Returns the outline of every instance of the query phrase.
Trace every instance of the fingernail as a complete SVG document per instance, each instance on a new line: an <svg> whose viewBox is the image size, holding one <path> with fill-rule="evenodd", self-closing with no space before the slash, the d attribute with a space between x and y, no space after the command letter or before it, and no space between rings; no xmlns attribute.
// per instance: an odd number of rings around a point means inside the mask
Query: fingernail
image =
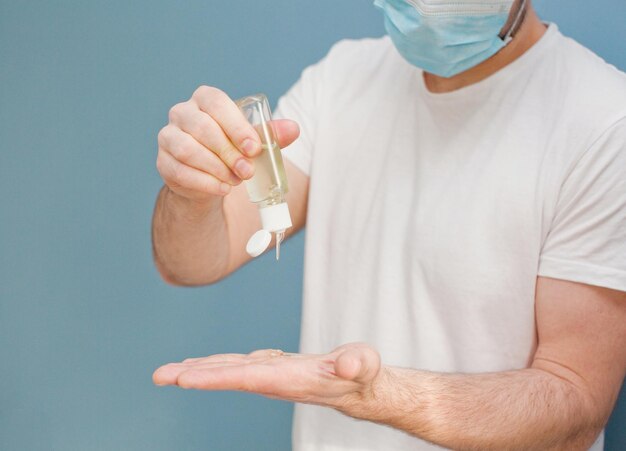
<svg viewBox="0 0 626 451"><path fill-rule="evenodd" d="M238 160L235 164L234 168L237 173L238 176L244 179L248 178L252 175L253 171L253 167L252 166L249 162L242 158Z"/></svg>
<svg viewBox="0 0 626 451"><path fill-rule="evenodd" d="M232 171L229 171L228 178L229 179L224 181L232 186L236 186L242 182L242 179Z"/></svg>
<svg viewBox="0 0 626 451"><path fill-rule="evenodd" d="M231 187L229 184L225 183L220 183L220 190L223 194L227 194L230 192L231 188Z"/></svg>
<svg viewBox="0 0 626 451"><path fill-rule="evenodd" d="M242 146L243 150L246 155L250 156L254 154L258 147L258 143L252 139L248 138L243 141Z"/></svg>

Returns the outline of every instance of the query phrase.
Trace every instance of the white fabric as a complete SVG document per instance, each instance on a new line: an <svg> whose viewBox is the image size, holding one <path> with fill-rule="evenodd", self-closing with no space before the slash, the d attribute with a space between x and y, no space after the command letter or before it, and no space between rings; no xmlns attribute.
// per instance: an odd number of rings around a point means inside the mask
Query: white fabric
<svg viewBox="0 0 626 451"><path fill-rule="evenodd" d="M280 100L275 116L294 119L301 124L302 137L285 150L285 156L310 176L301 352L324 353L345 342L364 341L378 348L385 364L445 372L486 372L525 368L535 351L534 295L537 274L626 291L626 76L551 26L542 39L521 58L484 81L451 93L433 94L425 88L421 72L404 61L387 38L340 41L321 62L305 70L299 82ZM326 450L427 450L435 447L391 428L352 419L328 409L297 404L294 422L294 449L299 451ZM602 436L593 448L602 449Z"/></svg>

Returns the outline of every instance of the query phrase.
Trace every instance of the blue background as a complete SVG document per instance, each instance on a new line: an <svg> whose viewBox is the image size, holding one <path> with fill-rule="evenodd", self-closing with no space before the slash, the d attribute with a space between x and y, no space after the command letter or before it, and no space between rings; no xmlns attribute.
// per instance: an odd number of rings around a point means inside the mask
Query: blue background
<svg viewBox="0 0 626 451"><path fill-rule="evenodd" d="M379 36L383 31L380 14L367 0L184 1L0 1L0 449L127 450L278 450L289 449L292 405L236 393L207 393L152 386L152 369L165 362L226 351L244 352L264 346L296 351L299 326L302 261L302 234L286 245L280 264L265 256L216 286L191 289L167 287L159 278L151 262L150 228L151 212L161 182L155 169L156 133L165 123L169 107L187 98L199 84L217 85L234 97L264 90L274 102L297 78L303 68L321 58L335 40L346 37ZM623 0L544 0L536 4L544 18L559 22L561 29L625 70L626 4ZM626 400L623 396L608 431L607 449L626 449Z"/></svg>

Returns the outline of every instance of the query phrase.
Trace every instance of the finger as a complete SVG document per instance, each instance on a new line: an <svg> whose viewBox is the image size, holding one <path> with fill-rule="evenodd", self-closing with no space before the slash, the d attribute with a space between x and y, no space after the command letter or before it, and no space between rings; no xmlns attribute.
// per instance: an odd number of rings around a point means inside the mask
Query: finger
<svg viewBox="0 0 626 451"><path fill-rule="evenodd" d="M187 370L187 367L178 363L169 363L158 368L154 371L152 377L154 384L162 386L163 385L175 385L179 374Z"/></svg>
<svg viewBox="0 0 626 451"><path fill-rule="evenodd" d="M218 354L205 357L195 358L190 358L183 360L183 363L199 363L220 362L243 363L245 360L246 355L242 354L234 354Z"/></svg>
<svg viewBox="0 0 626 451"><path fill-rule="evenodd" d="M193 93L192 100L196 102L200 109L205 112L216 121L233 144L244 154L250 157L256 156L261 150L259 136L232 99L222 91L214 87L202 86Z"/></svg>
<svg viewBox="0 0 626 451"><path fill-rule="evenodd" d="M192 136L208 149L215 154L236 174L242 179L246 179L251 177L253 173L253 167L236 146L231 141L215 118L206 112L201 110L195 102L186 102L175 105L170 111L170 121ZM245 118L241 118L246 122Z"/></svg>
<svg viewBox="0 0 626 451"><path fill-rule="evenodd" d="M191 135L175 125L168 125L161 130L159 134L159 145L180 162L212 175L224 182L234 185L240 184L241 180L238 176L234 174L220 158L199 142Z"/></svg>
<svg viewBox="0 0 626 451"><path fill-rule="evenodd" d="M218 368L223 368L235 366L243 366L251 363L240 362L230 361L232 362L220 361L214 361L212 362L202 362L184 363L180 363L181 372L188 371L199 371L212 370Z"/></svg>
<svg viewBox="0 0 626 451"><path fill-rule="evenodd" d="M174 190L181 189L191 192L198 192L223 196L229 193L231 189L230 185L221 181L215 177L199 170L186 165L178 161L166 151L159 149L159 153L157 159L157 169L166 183Z"/></svg>
<svg viewBox="0 0 626 451"><path fill-rule="evenodd" d="M282 350L272 349L264 349L262 350L257 350L253 352L249 353L247 357L254 360L264 360L269 358L273 358L281 356L285 354Z"/></svg>
<svg viewBox="0 0 626 451"><path fill-rule="evenodd" d="M335 361L335 373L341 378L358 382L369 382L377 375L380 369L380 356L375 350L368 346L358 346L349 347L339 354Z"/></svg>
<svg viewBox="0 0 626 451"><path fill-rule="evenodd" d="M209 390L230 390L251 392L263 394L272 392L276 375L274 367L263 365L234 365L230 366L221 366L213 368L201 369L190 369L179 374L177 378L177 385L183 388L187 388Z"/></svg>
<svg viewBox="0 0 626 451"><path fill-rule="evenodd" d="M207 362L206 358L194 359L187 359L182 362L175 362L164 365L155 370L153 374L153 382L157 385L175 385L180 374L184 372L192 370L199 371L210 370L216 368L234 366L245 364L245 360L243 358L235 359L231 357L227 357L222 360L214 360Z"/></svg>
<svg viewBox="0 0 626 451"><path fill-rule="evenodd" d="M188 365L189 368L193 367L194 369L211 368L218 366L227 366L241 364L249 364L263 361L290 354L287 354L280 350L272 349L266 349L262 350L258 350L246 355L244 354L218 354L205 357L195 358L189 358L182 361L181 364Z"/></svg>
<svg viewBox="0 0 626 451"><path fill-rule="evenodd" d="M169 363L158 368L152 374L152 381L157 385L176 385L180 375L186 372L191 371L199 372L212 370L217 368L221 368L233 366L241 366L242 362L229 361L214 361L212 362L193 362Z"/></svg>
<svg viewBox="0 0 626 451"><path fill-rule="evenodd" d="M299 125L294 121L286 119L278 119L272 121L272 124L276 140L278 145L282 148L286 147L290 144L297 139L300 133Z"/></svg>

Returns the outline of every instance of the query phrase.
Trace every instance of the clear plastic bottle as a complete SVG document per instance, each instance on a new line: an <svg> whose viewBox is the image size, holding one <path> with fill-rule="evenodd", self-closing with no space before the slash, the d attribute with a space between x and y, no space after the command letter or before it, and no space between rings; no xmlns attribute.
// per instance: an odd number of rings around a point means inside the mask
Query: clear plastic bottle
<svg viewBox="0 0 626 451"><path fill-rule="evenodd" d="M271 112L267 98L264 94L256 94L235 101L246 118L258 133L262 147L262 152L252 160L255 170L253 177L244 182L246 186L250 200L258 205L263 229L253 235L247 246L248 253L253 256L259 255L268 247L271 240L271 232L276 234L276 259L280 257L280 244L284 236L285 231L292 226L290 215L285 196L288 190L286 174L284 168L281 151L276 141L272 125Z"/></svg>

